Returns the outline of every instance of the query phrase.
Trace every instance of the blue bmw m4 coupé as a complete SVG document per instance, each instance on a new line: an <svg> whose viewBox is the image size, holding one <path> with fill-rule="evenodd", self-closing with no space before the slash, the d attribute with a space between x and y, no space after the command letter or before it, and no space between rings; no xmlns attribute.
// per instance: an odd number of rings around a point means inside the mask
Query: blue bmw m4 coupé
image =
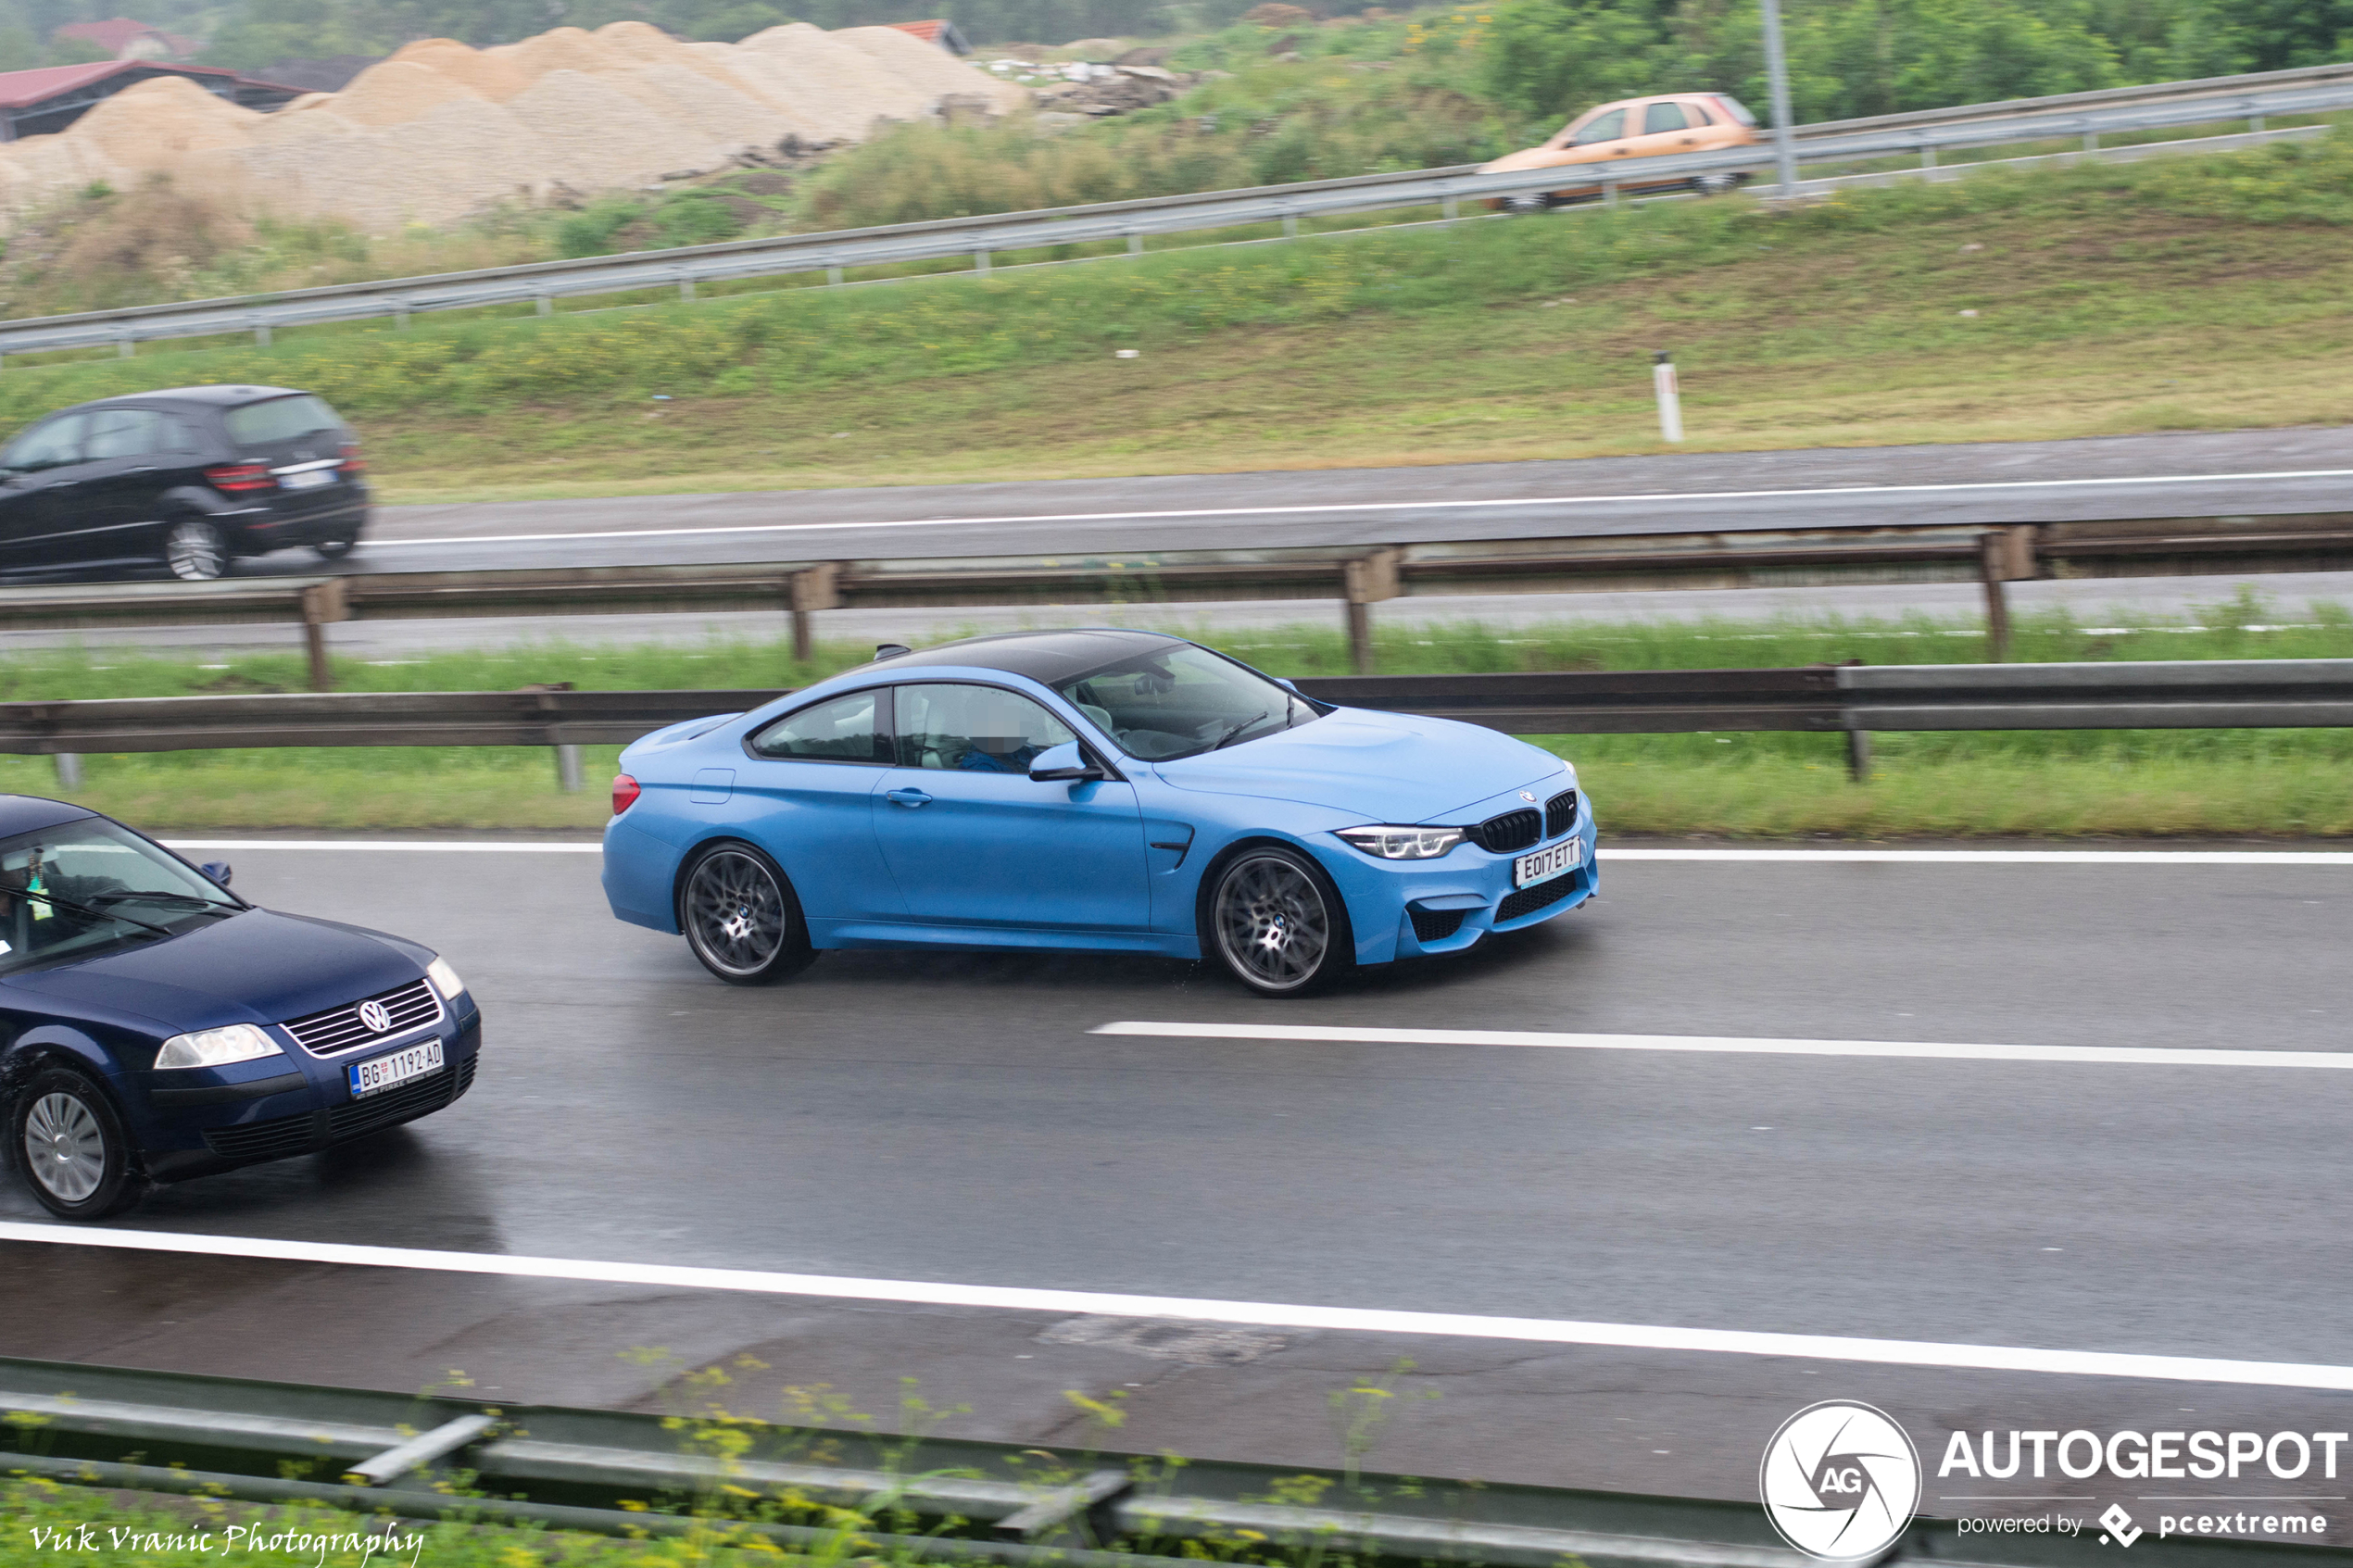
<svg viewBox="0 0 2353 1568"><path fill-rule="evenodd" d="M1174 636L1126 630L1076 630L982 636L917 653L887 646L873 662L743 714L694 720L648 735L623 752L604 847L603 886L619 919L686 937L698 959L722 981L758 985L797 972L819 948L1076 948L1216 960L1248 988L1270 996L1302 994L1356 966L1471 947L1491 931L1527 928L1575 908L1595 890L1594 822L1569 765L1515 738L1461 722L1333 707L1212 650Z"/></svg>
<svg viewBox="0 0 2353 1568"><path fill-rule="evenodd" d="M229 866L195 866L119 823L73 804L0 795L0 1109L6 1109L9 1150L36 1199L61 1218L94 1221L129 1207L149 1185L323 1148L442 1109L466 1091L474 1074L481 1015L452 968L430 949L390 935L258 909L228 891Z"/></svg>

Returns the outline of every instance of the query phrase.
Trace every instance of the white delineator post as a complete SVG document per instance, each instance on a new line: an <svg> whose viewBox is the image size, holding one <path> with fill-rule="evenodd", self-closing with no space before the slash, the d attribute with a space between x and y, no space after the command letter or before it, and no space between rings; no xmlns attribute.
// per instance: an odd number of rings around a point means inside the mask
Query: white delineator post
<svg viewBox="0 0 2353 1568"><path fill-rule="evenodd" d="M1658 351L1655 353L1654 380L1661 433L1664 440L1672 443L1680 443L1685 438L1680 407L1680 392L1676 370L1667 351Z"/></svg>

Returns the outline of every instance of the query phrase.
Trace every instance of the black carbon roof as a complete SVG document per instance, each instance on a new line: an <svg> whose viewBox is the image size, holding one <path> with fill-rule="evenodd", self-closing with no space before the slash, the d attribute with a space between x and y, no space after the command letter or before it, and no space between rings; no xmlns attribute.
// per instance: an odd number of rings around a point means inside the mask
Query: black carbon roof
<svg viewBox="0 0 2353 1568"><path fill-rule="evenodd" d="M1185 644L1186 640L1165 633L1123 629L1091 628L992 634L964 639L883 660L864 668L898 670L926 666L959 666L989 669L1017 674L1052 685L1139 655Z"/></svg>

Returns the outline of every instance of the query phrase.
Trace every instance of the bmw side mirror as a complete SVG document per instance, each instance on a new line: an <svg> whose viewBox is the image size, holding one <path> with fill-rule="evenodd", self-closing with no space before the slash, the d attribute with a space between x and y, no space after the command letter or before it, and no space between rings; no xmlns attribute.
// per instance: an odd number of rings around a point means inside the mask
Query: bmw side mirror
<svg viewBox="0 0 2353 1568"><path fill-rule="evenodd" d="M1074 783L1101 780L1107 776L1102 769L1092 764L1085 756L1078 743L1074 741L1051 746L1039 753L1030 765L1029 777L1034 782L1058 782Z"/></svg>
<svg viewBox="0 0 2353 1568"><path fill-rule="evenodd" d="M198 868L201 872L220 886L226 888L231 885L233 874L232 865L224 861L203 862Z"/></svg>

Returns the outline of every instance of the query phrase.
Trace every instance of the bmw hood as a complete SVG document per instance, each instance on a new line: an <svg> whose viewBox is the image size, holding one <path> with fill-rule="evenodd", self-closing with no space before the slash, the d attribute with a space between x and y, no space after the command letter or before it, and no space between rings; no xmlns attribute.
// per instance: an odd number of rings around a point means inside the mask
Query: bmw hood
<svg viewBox="0 0 2353 1568"><path fill-rule="evenodd" d="M426 960L425 949L355 927L257 909L165 939L140 943L86 961L13 977L11 987L87 1006L145 1016L175 1033L237 1022L271 1023L342 1005L419 979Z"/></svg>
<svg viewBox="0 0 2353 1568"><path fill-rule="evenodd" d="M1287 800L1359 814L1367 822L1407 823L1450 821L1467 807L1561 774L1561 760L1514 737L1460 721L1371 710L1342 709L1307 724L1218 751L1155 765L1163 780L1181 789Z"/></svg>

